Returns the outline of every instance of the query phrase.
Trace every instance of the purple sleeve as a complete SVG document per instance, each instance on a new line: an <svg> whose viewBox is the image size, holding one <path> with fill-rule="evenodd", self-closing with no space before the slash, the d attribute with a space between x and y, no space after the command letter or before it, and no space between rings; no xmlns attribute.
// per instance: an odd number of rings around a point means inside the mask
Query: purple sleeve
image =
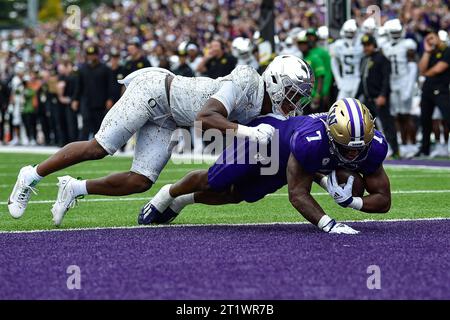
<svg viewBox="0 0 450 320"><path fill-rule="evenodd" d="M388 145L383 135L379 131L375 131L375 136L373 140L370 148L369 153L365 161L361 164L360 168L360 172L365 175L369 175L375 172L382 164L386 157L388 149Z"/></svg>
<svg viewBox="0 0 450 320"><path fill-rule="evenodd" d="M291 152L306 172L311 173L311 174L317 172L320 168L321 163L319 160L321 140L311 140L311 136L313 139L315 136L319 137L319 134L309 136L308 134L303 131L296 131L291 138L290 142L290 146ZM310 137L309 141L307 138Z"/></svg>

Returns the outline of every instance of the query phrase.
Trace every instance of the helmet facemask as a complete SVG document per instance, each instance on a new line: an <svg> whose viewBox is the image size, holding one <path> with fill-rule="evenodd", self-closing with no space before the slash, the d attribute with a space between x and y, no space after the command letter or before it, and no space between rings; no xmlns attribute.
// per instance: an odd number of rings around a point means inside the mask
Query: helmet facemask
<svg viewBox="0 0 450 320"><path fill-rule="evenodd" d="M338 157L339 160L345 164L351 164L358 163L365 160L367 158L368 152L370 148L371 142L367 145L355 146L349 146L340 144L335 141L334 140L329 132L328 132L331 148L332 154ZM356 155L350 158L347 156L352 153L357 153Z"/></svg>
<svg viewBox="0 0 450 320"><path fill-rule="evenodd" d="M288 76L281 77L282 87L276 92L272 95L269 94L273 105L272 109L274 113L287 117L303 114L303 108L310 103L311 99L311 93L312 87L309 83L304 83L299 86L295 85L292 81ZM283 109L283 105L285 101L294 108L286 113Z"/></svg>

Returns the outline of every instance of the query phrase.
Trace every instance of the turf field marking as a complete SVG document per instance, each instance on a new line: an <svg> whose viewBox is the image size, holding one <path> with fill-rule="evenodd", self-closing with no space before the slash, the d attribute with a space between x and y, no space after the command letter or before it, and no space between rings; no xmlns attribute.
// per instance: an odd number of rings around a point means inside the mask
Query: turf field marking
<svg viewBox="0 0 450 320"><path fill-rule="evenodd" d="M237 224L229 223L207 224L167 224L161 225L139 226L123 226L101 227L74 228L60 229L49 229L14 231L0 231L0 234L44 233L53 232L91 231L102 230L129 230L138 229L161 228L183 228L200 227L204 228L219 227L237 227L260 226L289 225L299 225L310 224L310 222L304 221L300 221L296 222L277 222L255 223L235 223ZM431 218L420 218L414 219L410 218L402 219L382 219L378 220L374 219L352 220L343 220L340 222L349 223L363 223L384 222L388 223L403 222L421 222L446 220L450 220L450 217L435 217Z"/></svg>
<svg viewBox="0 0 450 320"><path fill-rule="evenodd" d="M152 199L152 197L123 197L125 198L117 197L108 197L104 198L98 198L82 199L78 201L82 203L85 202L116 202L139 201L148 201ZM429 194L450 193L450 189L446 189L444 190L397 190L391 191L391 194ZM49 200L41 200L29 201L29 204L39 204L54 203L55 199ZM289 193L276 193L267 195L269 197L287 197ZM313 196L329 196L328 192L316 192L310 194ZM8 201L1 201L0 205L6 205Z"/></svg>

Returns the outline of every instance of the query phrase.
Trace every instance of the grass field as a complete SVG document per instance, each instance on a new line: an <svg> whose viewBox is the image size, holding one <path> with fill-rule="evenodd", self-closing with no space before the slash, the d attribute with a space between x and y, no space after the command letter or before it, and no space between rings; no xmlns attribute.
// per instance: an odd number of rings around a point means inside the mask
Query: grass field
<svg viewBox="0 0 450 320"><path fill-rule="evenodd" d="M338 207L323 190L314 185L313 194L329 215L340 220L390 219L450 217L450 170L440 169L424 169L387 167L387 171L391 181L392 205L390 212L383 215L371 215ZM107 158L99 161L80 164L45 178L38 186L39 193L33 196L26 213L20 220L15 220L7 213L7 200L20 168L25 165L37 163L48 157L44 155L28 154L0 154L0 230L5 231L22 230L53 229L50 210L57 193L57 176L68 174L75 177L94 178L115 172L128 171L132 159L124 157ZM207 167L207 165L177 165L170 163L164 170L155 186L149 192L123 197L88 196L79 202L79 206L70 210L59 228L109 227L114 226L135 226L139 210L147 201L164 184L174 182L190 170ZM291 206L287 198L287 189L286 187L256 203L209 207L201 205L194 205L187 208L173 223L180 224L257 223L274 222L292 222L304 220Z"/></svg>

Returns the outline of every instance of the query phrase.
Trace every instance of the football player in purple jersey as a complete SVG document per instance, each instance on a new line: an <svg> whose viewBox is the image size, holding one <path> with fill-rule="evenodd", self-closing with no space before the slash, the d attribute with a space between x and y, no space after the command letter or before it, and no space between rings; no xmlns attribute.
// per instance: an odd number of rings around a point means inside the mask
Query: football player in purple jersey
<svg viewBox="0 0 450 320"><path fill-rule="evenodd" d="M383 162L387 153L387 143L383 135L375 129L373 120L368 109L357 99L344 98L334 103L328 113L294 117L287 120L282 120L272 116L261 117L253 121L251 125L255 126L261 123L266 123L275 127L279 146L279 169L276 174L270 175L261 174L264 165L259 162L238 164L233 161L241 150L246 150L248 159L253 159L255 155L248 149L248 141L240 141L229 146L208 170L193 171L174 184L164 186L152 200L141 210L138 220L139 224L166 223L174 219L187 204L198 203L213 205L256 201L288 184L290 202L305 218L325 232L352 234L359 232L344 224L337 222L326 214L310 193L312 184L315 181L325 188L339 205L370 213L385 213L390 209L391 197L389 180L383 167ZM344 186L338 184L334 169L345 168L362 174L368 194L363 197L356 197L352 195L353 176L350 176Z"/></svg>

